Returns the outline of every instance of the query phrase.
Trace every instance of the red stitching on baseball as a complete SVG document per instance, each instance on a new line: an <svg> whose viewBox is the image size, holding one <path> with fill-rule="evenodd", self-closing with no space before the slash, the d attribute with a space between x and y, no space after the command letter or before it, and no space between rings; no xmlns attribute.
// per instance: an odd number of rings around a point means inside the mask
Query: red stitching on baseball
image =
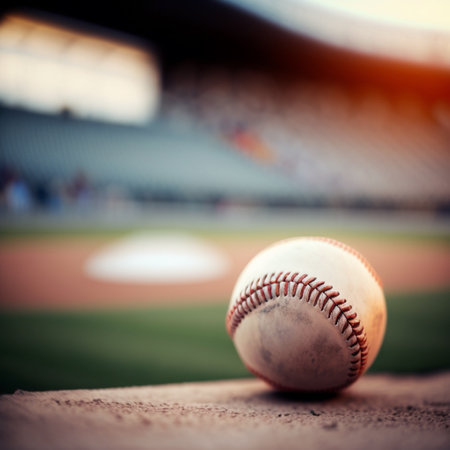
<svg viewBox="0 0 450 450"><path fill-rule="evenodd" d="M330 301L327 317L337 327L343 316L345 320L340 329L342 336L346 335L346 330L351 326L351 333L345 338L351 350L358 345L357 349L351 353L352 358L350 362L351 366L348 373L349 383L351 378L362 373L367 363L368 351L367 337L356 312L352 312L352 305L348 304L346 299L336 298L340 295L338 291L327 292L334 288L329 285L322 286L326 283L306 274L299 276L297 272L290 277L290 272L274 274L267 274L246 286L229 311L226 318L226 327L231 338L244 317L263 303L276 299L282 294L286 297L291 291L291 296L304 301L322 312ZM321 295L325 297L321 305L320 299ZM280 387L271 381L266 379L270 384ZM332 317L336 307L339 311ZM302 286L297 295L298 285ZM254 369L248 368L254 373ZM256 298L257 302L252 301Z"/></svg>

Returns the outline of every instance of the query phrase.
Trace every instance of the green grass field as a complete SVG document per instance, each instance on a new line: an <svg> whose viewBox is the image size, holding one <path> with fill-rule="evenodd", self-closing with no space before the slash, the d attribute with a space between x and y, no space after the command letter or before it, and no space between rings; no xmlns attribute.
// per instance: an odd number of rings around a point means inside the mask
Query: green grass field
<svg viewBox="0 0 450 450"><path fill-rule="evenodd" d="M155 307L146 309L58 312L0 312L0 392L12 392L16 389L37 390L109 387L220 379L248 376L224 328L226 301L220 305ZM449 337L450 291L388 296L388 325L383 347L371 371L396 373L415 372L426 372L450 369Z"/></svg>

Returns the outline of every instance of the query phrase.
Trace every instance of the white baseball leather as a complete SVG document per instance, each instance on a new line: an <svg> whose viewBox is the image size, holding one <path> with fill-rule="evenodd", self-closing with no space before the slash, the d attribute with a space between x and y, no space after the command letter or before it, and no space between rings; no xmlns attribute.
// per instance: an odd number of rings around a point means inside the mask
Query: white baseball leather
<svg viewBox="0 0 450 450"><path fill-rule="evenodd" d="M344 244L330 239L309 237L285 240L268 247L253 258L245 268L238 279L231 297L226 323L228 331L244 364L254 373L278 388L301 391L335 390L349 385L367 370L377 355L383 339L386 323L386 309L384 296L380 280L366 260L357 252Z"/></svg>

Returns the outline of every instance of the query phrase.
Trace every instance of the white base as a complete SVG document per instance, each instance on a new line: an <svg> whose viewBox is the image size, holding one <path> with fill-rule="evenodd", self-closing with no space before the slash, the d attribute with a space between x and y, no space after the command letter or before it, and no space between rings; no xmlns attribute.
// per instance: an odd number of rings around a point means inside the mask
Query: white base
<svg viewBox="0 0 450 450"><path fill-rule="evenodd" d="M150 283L176 283L199 282L217 278L225 274L229 266L229 262L225 255L217 249L202 240L188 234L156 233L144 233L135 234L107 247L89 259L85 266L85 272L92 278L108 281L117 282Z"/></svg>

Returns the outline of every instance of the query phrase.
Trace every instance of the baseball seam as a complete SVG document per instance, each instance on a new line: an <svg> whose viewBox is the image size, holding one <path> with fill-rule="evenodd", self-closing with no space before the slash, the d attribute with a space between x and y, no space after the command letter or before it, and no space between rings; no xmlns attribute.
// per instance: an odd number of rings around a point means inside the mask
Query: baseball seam
<svg viewBox="0 0 450 450"><path fill-rule="evenodd" d="M363 372L367 364L368 354L367 337L363 326L347 300L339 297L340 293L324 282L306 274L286 272L279 272L265 275L253 281L245 287L228 312L226 319L226 325L228 333L232 338L240 323L247 314L269 301L284 297L296 298L314 307L324 314L341 333L352 351L350 365L347 375L347 385L357 379Z"/></svg>

